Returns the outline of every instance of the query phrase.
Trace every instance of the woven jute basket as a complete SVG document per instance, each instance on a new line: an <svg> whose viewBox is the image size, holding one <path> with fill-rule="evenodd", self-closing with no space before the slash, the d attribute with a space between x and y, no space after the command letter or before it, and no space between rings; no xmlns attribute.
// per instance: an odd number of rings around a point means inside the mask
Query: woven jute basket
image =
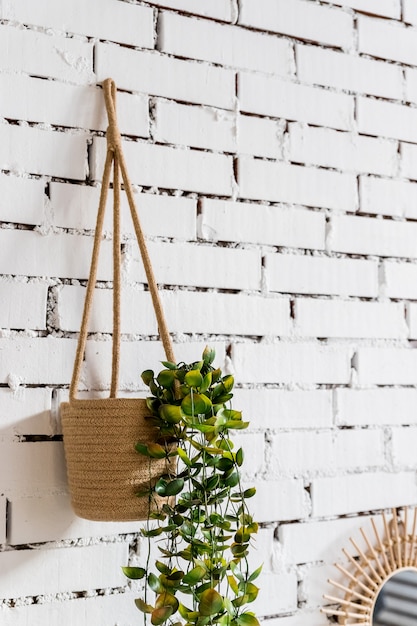
<svg viewBox="0 0 417 626"><path fill-rule="evenodd" d="M121 141L116 118L116 87L114 81L108 79L102 83L109 122L107 133L107 154L104 168L90 273L68 402L61 404L61 414L68 479L72 505L76 514L86 519L100 521L125 521L146 519L150 511L161 505L161 498L137 497L137 493L147 489L155 479L173 468L172 461L151 459L138 454L134 448L136 442L149 443L156 440L157 432L149 421L149 411L143 398L117 398L120 355L120 294L121 290L120 225L120 174L123 181L144 266L161 337L167 360L175 362L171 339L167 327L143 232L140 224L121 146ZM104 218L110 179L112 170L114 215L113 226L113 335L112 372L110 397L102 399L78 399L77 393L88 333L88 324L96 282L100 243L102 238Z"/></svg>

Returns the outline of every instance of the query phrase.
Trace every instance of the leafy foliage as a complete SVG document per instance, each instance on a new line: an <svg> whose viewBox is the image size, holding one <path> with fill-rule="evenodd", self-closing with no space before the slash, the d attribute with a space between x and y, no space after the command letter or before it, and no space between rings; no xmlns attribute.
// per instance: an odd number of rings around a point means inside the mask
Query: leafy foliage
<svg viewBox="0 0 417 626"><path fill-rule="evenodd" d="M215 352L207 346L200 361L191 364L163 362L164 369L156 377L151 370L144 371L141 377L153 395L146 399L152 421L159 431L158 442L148 445L138 442L136 446L137 453L153 458L166 459L166 472L141 497L148 496L151 505L148 526L141 532L149 541L156 536L162 560L154 563L157 573L152 572L149 554L146 568L124 568L125 575L134 580L145 576L145 598L135 602L146 618L149 614L152 625L201 626L218 624L222 626L258 626L258 619L244 607L256 599L259 589L252 583L260 575L261 567L250 573L247 557L251 542L258 529L247 508L246 500L255 494L254 487L243 491L240 481L240 468L243 462L243 449L235 450L230 431L245 429L249 424L243 421L241 413L225 406L231 398L234 380L232 375L222 376L221 370L213 367ZM148 603L149 588L156 594L153 604ZM156 494L165 498L155 511Z"/></svg>

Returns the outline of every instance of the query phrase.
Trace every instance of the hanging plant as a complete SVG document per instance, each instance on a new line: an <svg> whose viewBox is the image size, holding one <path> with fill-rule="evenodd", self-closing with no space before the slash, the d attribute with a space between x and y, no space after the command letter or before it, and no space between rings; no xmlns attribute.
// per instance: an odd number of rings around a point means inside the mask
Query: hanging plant
<svg viewBox="0 0 417 626"><path fill-rule="evenodd" d="M165 459L165 473L138 495L149 499L148 521L141 534L148 539L148 554L146 568L134 567L123 568L126 576L132 579L145 578L144 598L136 600L137 608L156 626L167 624L199 626L219 624L223 626L258 626L258 619L246 608L258 596L258 588L254 583L261 571L261 566L251 573L247 558L252 540L258 529L249 512L246 501L255 494L255 488L243 489L240 476L244 455L242 448L236 450L230 432L247 428L248 422L243 422L241 413L230 408L234 378L213 367L215 351L207 347L203 352L202 360L191 364L163 362L164 368L156 377L151 369L143 372L142 379L153 395L146 400L151 414L150 419L157 428L158 436L154 444L136 443L137 452L152 459ZM149 554L152 540L157 542L160 558L153 563Z"/></svg>

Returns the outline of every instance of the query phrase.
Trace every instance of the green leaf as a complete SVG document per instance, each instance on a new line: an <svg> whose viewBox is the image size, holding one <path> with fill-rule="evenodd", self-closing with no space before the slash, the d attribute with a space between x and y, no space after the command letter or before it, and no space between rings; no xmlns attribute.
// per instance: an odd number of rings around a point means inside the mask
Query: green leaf
<svg viewBox="0 0 417 626"><path fill-rule="evenodd" d="M139 567L122 567L123 572L127 578L134 580L136 580L140 579L144 577L146 573L146 569Z"/></svg>
<svg viewBox="0 0 417 626"><path fill-rule="evenodd" d="M243 464L244 456L243 449L241 448L237 451L236 456L236 462L239 467Z"/></svg>
<svg viewBox="0 0 417 626"><path fill-rule="evenodd" d="M196 388L201 386L203 381L203 378L199 370L192 370L188 372L187 373L184 379L186 384L190 387Z"/></svg>
<svg viewBox="0 0 417 626"><path fill-rule="evenodd" d="M155 563L155 565L159 572L163 573L161 574L169 575L171 571L169 567L162 562L157 560Z"/></svg>
<svg viewBox="0 0 417 626"><path fill-rule="evenodd" d="M239 626L260 626L259 622L255 616L254 617L253 613L247 612L248 613L243 613L235 619L238 625Z"/></svg>
<svg viewBox="0 0 417 626"><path fill-rule="evenodd" d="M253 497L256 493L256 488L254 487L246 489L243 493L243 496L245 499Z"/></svg>
<svg viewBox="0 0 417 626"><path fill-rule="evenodd" d="M155 608L152 612L151 617L151 623L155 626L159 626L168 620L173 613L173 608L170 606L164 606L159 608Z"/></svg>
<svg viewBox="0 0 417 626"><path fill-rule="evenodd" d="M228 486L229 487L235 487L239 482L239 476L238 472L234 471L229 474L231 475L226 476L223 480L224 485Z"/></svg>
<svg viewBox="0 0 417 626"><path fill-rule="evenodd" d="M176 478L172 480L170 480L165 477L161 477L155 485L155 490L157 494L163 497L176 495L181 492L184 486L184 479L180 478Z"/></svg>
<svg viewBox="0 0 417 626"><path fill-rule="evenodd" d="M262 564L261 566L256 569L249 577L248 580L249 582L253 582L256 578L258 578L261 573L263 566Z"/></svg>
<svg viewBox="0 0 417 626"><path fill-rule="evenodd" d="M160 580L155 574L151 573L150 573L147 580L149 587L156 593L161 593L165 591L165 589Z"/></svg>
<svg viewBox="0 0 417 626"><path fill-rule="evenodd" d="M147 604L141 599L139 598L140 599L135 599L135 603L138 609L144 613L146 613L151 614L154 609L151 605Z"/></svg>
<svg viewBox="0 0 417 626"><path fill-rule="evenodd" d="M203 579L206 573L207 569L202 566L197 566L189 571L184 577L182 581L185 584L190 585L194 585L198 582Z"/></svg>
<svg viewBox="0 0 417 626"><path fill-rule="evenodd" d="M172 608L174 614L178 610L179 604L178 600L174 595L169 592L165 591L165 592L158 596L155 603L155 607L158 608L166 607L168 606Z"/></svg>
<svg viewBox="0 0 417 626"><path fill-rule="evenodd" d="M203 352L202 357L204 361L205 364L210 365L211 365L214 360L215 356L215 351L214 349L209 347L210 346L206 346Z"/></svg>
<svg viewBox="0 0 417 626"><path fill-rule="evenodd" d="M199 612L204 616L208 616L213 615L220 612L223 608L223 599L221 595L213 588L209 588L202 593L200 597L199 607Z"/></svg>
<svg viewBox="0 0 417 626"><path fill-rule="evenodd" d="M145 385L149 386L149 383L153 380L154 376L154 372L151 370L146 370L142 372L141 377Z"/></svg>
<svg viewBox="0 0 417 626"><path fill-rule="evenodd" d="M148 446L145 444L138 442L135 446L135 450L139 453L145 456L149 456Z"/></svg>
<svg viewBox="0 0 417 626"><path fill-rule="evenodd" d="M224 388L227 393L229 393L232 389L234 385L234 377L231 375L225 375L227 376L223 377L222 382Z"/></svg>
<svg viewBox="0 0 417 626"><path fill-rule="evenodd" d="M149 530L142 528L141 531L142 536L147 537L154 537L159 536L162 532L162 528L157 528Z"/></svg>
<svg viewBox="0 0 417 626"><path fill-rule="evenodd" d="M175 372L169 369L165 369L160 372L157 377L157 382L163 387L170 387L173 385L175 378Z"/></svg>
<svg viewBox="0 0 417 626"><path fill-rule="evenodd" d="M200 392L203 393L207 391L212 383L212 374L213 373L209 372L204 376L201 386L200 384Z"/></svg>
<svg viewBox="0 0 417 626"><path fill-rule="evenodd" d="M193 394L187 394L183 399L181 405L183 412L187 415L194 416L200 414L205 414L211 411L212 405L211 401L206 395L200 394L195 393Z"/></svg>
<svg viewBox="0 0 417 626"><path fill-rule="evenodd" d="M172 424L179 423L183 417L181 407L175 405L167 404L162 404L159 409L159 413L162 418L167 422Z"/></svg>
<svg viewBox="0 0 417 626"><path fill-rule="evenodd" d="M185 464L189 467L193 466L192 465L192 462L185 451L181 448L177 448L177 451L178 455Z"/></svg>
<svg viewBox="0 0 417 626"><path fill-rule="evenodd" d="M175 363L168 361L163 361L161 362L164 367L170 370L175 370L177 369L177 365Z"/></svg>
<svg viewBox="0 0 417 626"><path fill-rule="evenodd" d="M230 586L234 593L237 595L239 591L238 586L238 584L234 576L230 575L228 575L227 578Z"/></svg>
<svg viewBox="0 0 417 626"><path fill-rule="evenodd" d="M235 542L241 544L248 543L250 539L250 534L248 533L244 527L240 527L235 534L234 538Z"/></svg>
<svg viewBox="0 0 417 626"><path fill-rule="evenodd" d="M159 444L157 443L152 443L148 444L148 454L151 458L155 458L160 459L164 458L167 456L167 452L165 448Z"/></svg>

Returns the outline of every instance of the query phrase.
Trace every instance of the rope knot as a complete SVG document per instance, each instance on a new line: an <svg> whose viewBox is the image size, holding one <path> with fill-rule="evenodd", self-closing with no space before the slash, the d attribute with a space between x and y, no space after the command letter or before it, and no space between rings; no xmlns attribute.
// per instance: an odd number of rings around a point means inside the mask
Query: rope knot
<svg viewBox="0 0 417 626"><path fill-rule="evenodd" d="M121 138L119 130L117 126L118 125L110 124L107 129L106 133L107 143L108 149L114 152L118 149L120 150L121 146Z"/></svg>

